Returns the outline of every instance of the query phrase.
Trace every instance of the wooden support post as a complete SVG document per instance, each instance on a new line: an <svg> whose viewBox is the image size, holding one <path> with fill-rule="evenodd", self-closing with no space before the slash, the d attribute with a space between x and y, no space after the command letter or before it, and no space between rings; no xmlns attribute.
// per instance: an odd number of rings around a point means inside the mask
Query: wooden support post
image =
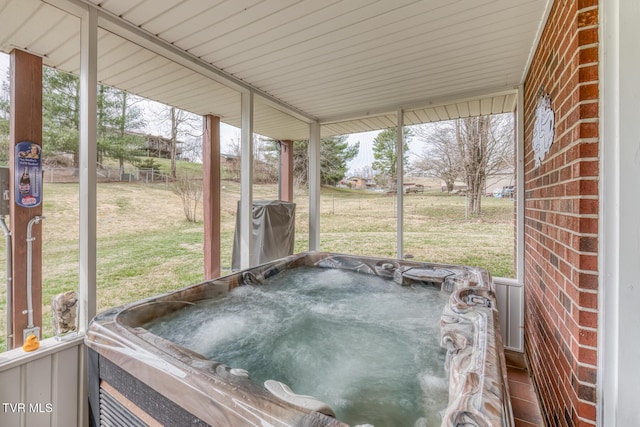
<svg viewBox="0 0 640 427"><path fill-rule="evenodd" d="M9 150L10 180L10 227L12 234L12 283L13 287L12 298L13 302L12 329L14 347L20 347L23 343L23 330L28 326L27 301L27 226L32 218L42 215L42 204L36 207L25 208L16 204L15 180L20 178L19 171L15 170L15 147L19 142L27 141L42 145L42 58L19 50L12 50L11 55L10 143ZM32 258L31 281L33 313L33 325L42 328L42 223L32 226Z"/></svg>
<svg viewBox="0 0 640 427"><path fill-rule="evenodd" d="M204 220L204 252L205 280L209 280L220 276L220 253L221 249L220 226L221 193L220 186L220 117L207 114L204 118L203 128L204 132L203 139L203 198Z"/></svg>
<svg viewBox="0 0 640 427"><path fill-rule="evenodd" d="M279 181L280 197L281 201L293 202L293 169L294 165L293 156L293 141L289 140L283 140L280 145L280 183Z"/></svg>

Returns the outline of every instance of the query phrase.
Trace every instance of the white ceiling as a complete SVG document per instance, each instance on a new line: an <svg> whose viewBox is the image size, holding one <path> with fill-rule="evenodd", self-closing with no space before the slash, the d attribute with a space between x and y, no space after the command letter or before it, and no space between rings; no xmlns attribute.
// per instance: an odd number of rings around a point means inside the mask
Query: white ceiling
<svg viewBox="0 0 640 427"><path fill-rule="evenodd" d="M157 0L0 0L0 50L8 53L16 47L42 56L45 64L71 73L79 73L79 14L89 6L99 9L98 81L199 114L217 114L228 124L240 126L240 90L253 89L256 96L254 131L279 139L300 139L309 137L308 122L320 121L323 136L379 129L395 125L396 110L404 109L406 125L481 114L508 112L515 108L515 88L522 83L552 0Z"/></svg>

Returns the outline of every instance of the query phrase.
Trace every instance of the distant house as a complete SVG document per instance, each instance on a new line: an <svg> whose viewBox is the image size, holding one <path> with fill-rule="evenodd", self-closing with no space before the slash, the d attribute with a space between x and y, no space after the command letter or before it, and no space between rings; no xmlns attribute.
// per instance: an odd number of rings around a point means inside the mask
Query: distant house
<svg viewBox="0 0 640 427"><path fill-rule="evenodd" d="M513 193L509 194L508 193L509 186L513 190L514 178L514 174L513 170L506 170L503 172L501 172L488 177L486 183L486 195L491 195L495 197L503 197L503 193L506 192L506 197L512 197Z"/></svg>
<svg viewBox="0 0 640 427"><path fill-rule="evenodd" d="M159 136L153 135L145 135L146 141L146 147L145 149L149 157L167 158L171 158L171 139ZM181 146L183 143L183 141L176 141L176 157L179 157L182 152Z"/></svg>
<svg viewBox="0 0 640 427"><path fill-rule="evenodd" d="M420 193L424 192L424 186L423 184L407 182L408 183L403 183L404 192L405 194L416 193Z"/></svg>
<svg viewBox="0 0 640 427"><path fill-rule="evenodd" d="M348 177L346 181L349 188L359 190L372 189L376 187L376 184L374 180L363 177L356 176L352 177Z"/></svg>
<svg viewBox="0 0 640 427"><path fill-rule="evenodd" d="M167 158L167 159L171 158L171 139L156 135L146 134L133 131L125 131L126 134L143 138L145 140L145 144L143 148L147 157ZM176 143L176 158L179 158L183 151L181 147L185 142L178 140Z"/></svg>
<svg viewBox="0 0 640 427"><path fill-rule="evenodd" d="M240 157L237 155L221 153L220 158L221 164L232 165L238 164L240 161Z"/></svg>
<svg viewBox="0 0 640 427"><path fill-rule="evenodd" d="M266 183L273 182L278 180L278 164L271 161L258 159L254 158L253 179L253 183ZM220 156L220 163L222 170L222 178L227 180L238 181L240 180L241 170L241 159L240 155L221 153Z"/></svg>
<svg viewBox="0 0 640 427"><path fill-rule="evenodd" d="M454 182L453 192L466 191L467 189L467 184L463 182L457 181ZM446 183L443 181L441 181L441 191L443 192L447 192L448 190Z"/></svg>

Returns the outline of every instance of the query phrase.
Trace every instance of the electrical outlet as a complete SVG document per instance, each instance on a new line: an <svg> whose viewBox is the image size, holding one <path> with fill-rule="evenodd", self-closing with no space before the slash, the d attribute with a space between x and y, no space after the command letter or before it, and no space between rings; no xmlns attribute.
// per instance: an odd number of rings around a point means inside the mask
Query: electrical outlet
<svg viewBox="0 0 640 427"><path fill-rule="evenodd" d="M25 328L23 331L23 342L26 341L27 337L30 335L35 335L39 342L40 338L40 327L36 326L35 326L31 328Z"/></svg>

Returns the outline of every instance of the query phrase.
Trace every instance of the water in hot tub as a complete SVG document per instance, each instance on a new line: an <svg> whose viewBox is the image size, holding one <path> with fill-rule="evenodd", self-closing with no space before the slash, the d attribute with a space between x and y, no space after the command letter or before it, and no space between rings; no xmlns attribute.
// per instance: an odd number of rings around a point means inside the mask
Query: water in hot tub
<svg viewBox="0 0 640 427"><path fill-rule="evenodd" d="M330 405L336 413L337 418L352 425L369 423L377 426L439 426L441 422L440 412L447 406L448 388L444 367L445 351L439 345L439 319L449 295L430 286L417 285L404 287L379 277L336 269L298 268L279 273L262 286L240 286L223 298L205 301L144 326L154 333L228 366L247 370L253 380L261 384L269 378L284 382L296 393L314 396Z"/></svg>

